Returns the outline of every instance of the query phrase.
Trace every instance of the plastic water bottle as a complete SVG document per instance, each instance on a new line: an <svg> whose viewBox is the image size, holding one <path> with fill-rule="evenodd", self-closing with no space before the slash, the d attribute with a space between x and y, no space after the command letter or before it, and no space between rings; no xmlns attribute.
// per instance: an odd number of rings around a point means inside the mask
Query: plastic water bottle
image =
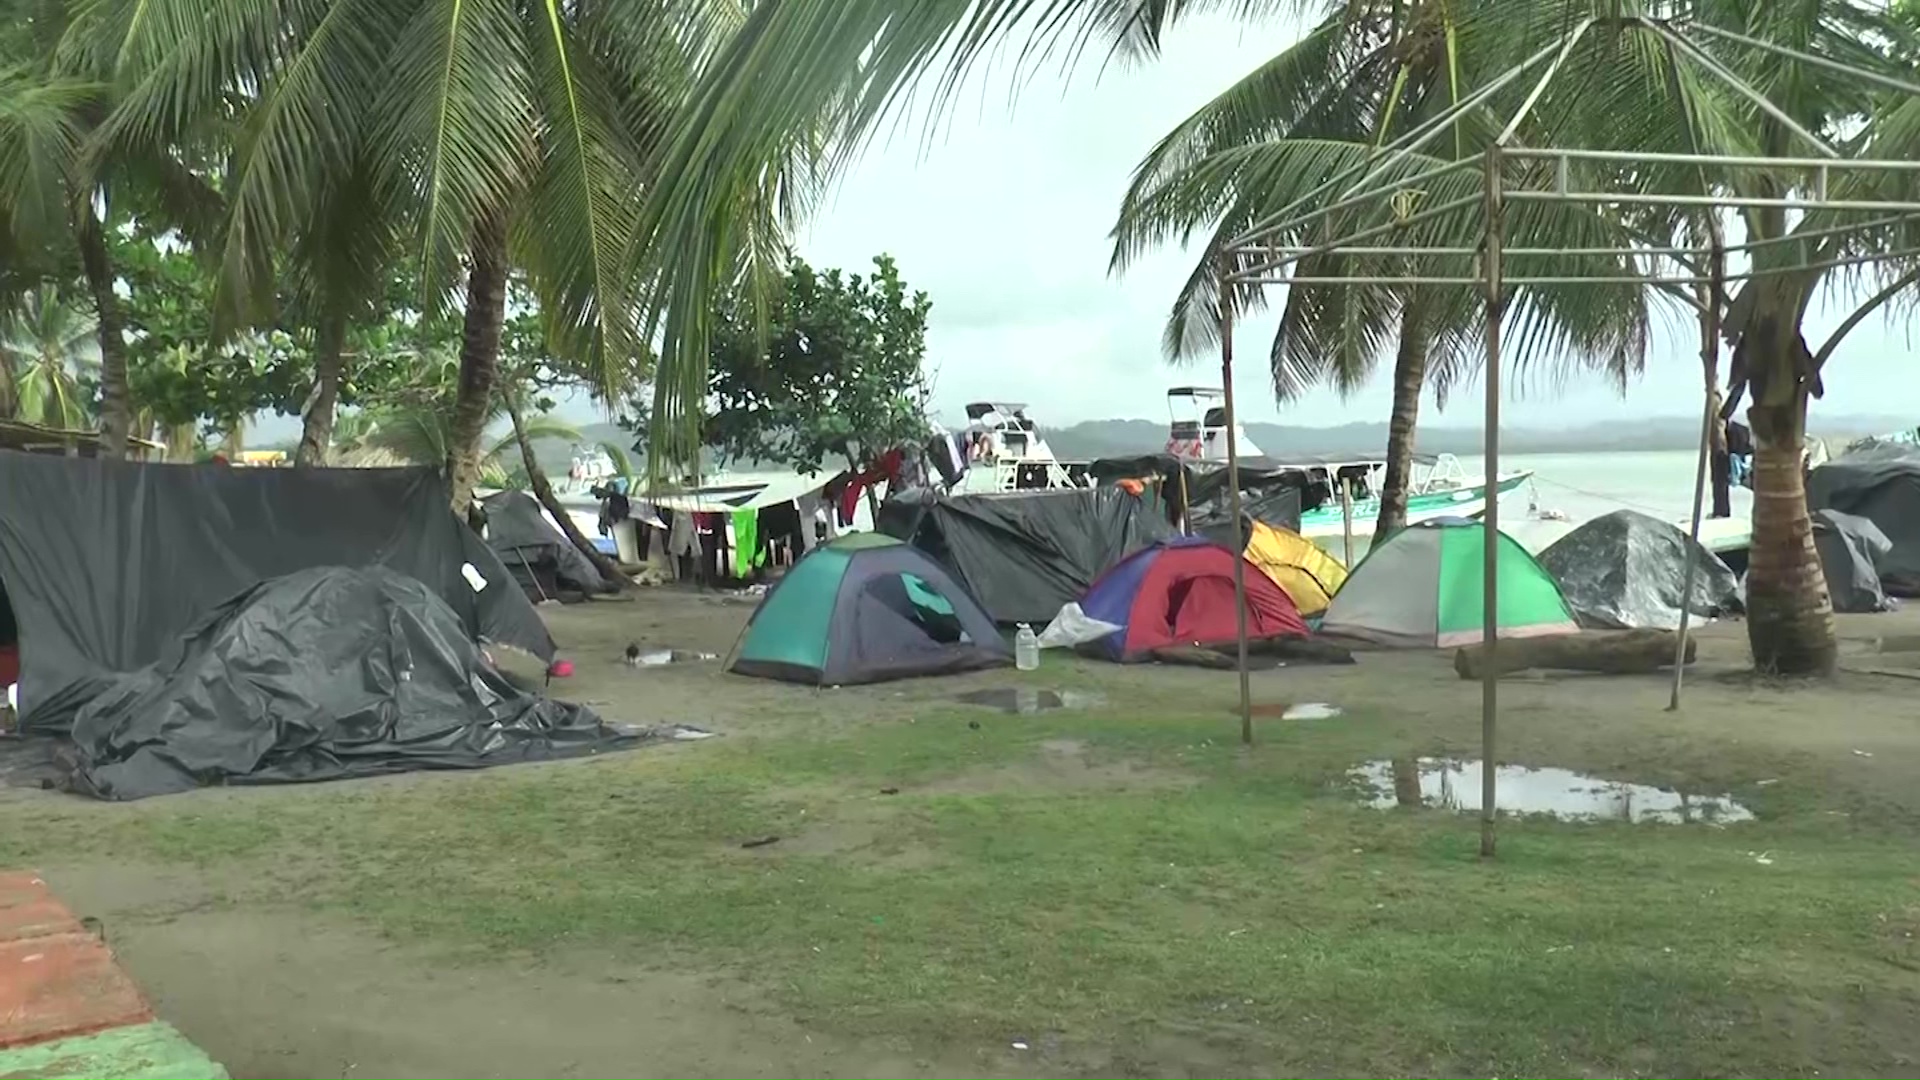
<svg viewBox="0 0 1920 1080"><path fill-rule="evenodd" d="M1018 626L1015 638L1015 648L1016 668L1021 671L1034 671L1039 666L1040 652L1038 639L1030 625L1023 623Z"/></svg>

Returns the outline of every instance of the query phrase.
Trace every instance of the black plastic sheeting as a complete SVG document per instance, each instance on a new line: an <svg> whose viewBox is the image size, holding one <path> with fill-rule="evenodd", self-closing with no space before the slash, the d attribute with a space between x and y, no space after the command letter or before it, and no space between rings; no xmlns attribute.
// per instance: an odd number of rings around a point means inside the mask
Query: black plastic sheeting
<svg viewBox="0 0 1920 1080"><path fill-rule="evenodd" d="M1807 479L1808 507L1814 511L1829 509L1871 520L1891 543L1891 550L1877 562L1878 576L1887 594L1898 596L1920 596L1920 446L1892 443L1852 451L1813 470Z"/></svg>
<svg viewBox="0 0 1920 1080"><path fill-rule="evenodd" d="M1173 533L1156 506L1116 487L946 497L922 488L891 497L880 509L879 530L915 544L958 576L996 622L1044 625L1068 602L1078 601L1095 578L1126 556Z"/></svg>
<svg viewBox="0 0 1920 1080"><path fill-rule="evenodd" d="M1694 546L1696 561L1690 607L1694 617L1719 617L1743 610L1739 581L1725 563L1672 524L1631 510L1620 510L1589 521L1552 544L1539 557L1540 564L1555 579L1579 626L1589 629L1678 628L1681 611L1688 546Z"/></svg>
<svg viewBox="0 0 1920 1080"><path fill-rule="evenodd" d="M426 769L465 769L578 756L634 746L639 739L605 725L591 710L517 690L484 657L457 614L434 592L412 578L384 569L317 568L265 582L220 607L176 642L166 659L112 683L80 709L72 725L72 789L104 799L131 800L212 785L307 782Z"/></svg>
<svg viewBox="0 0 1920 1080"><path fill-rule="evenodd" d="M486 542L532 600L574 598L611 591L618 587L606 581L591 561L547 519L538 500L523 491L502 491L481 500L486 519Z"/></svg>
<svg viewBox="0 0 1920 1080"><path fill-rule="evenodd" d="M0 452L0 575L20 630L22 727L63 732L80 706L117 675L157 662L180 635L225 601L265 580L317 566L383 566L421 581L450 609L470 639L493 641L551 660L555 647L540 617L491 550L450 512L447 484L429 469L249 469L218 466L157 465Z"/></svg>
<svg viewBox="0 0 1920 1080"><path fill-rule="evenodd" d="M1189 523L1196 532L1227 532L1232 518L1225 462L1195 460L1163 454L1121 458L1106 458L1093 461L1088 473L1104 485L1121 479L1155 477L1170 522L1178 522L1184 509L1189 512ZM1239 485L1243 495L1242 515L1278 527L1298 532L1302 511L1319 505L1318 488L1311 488L1309 475L1301 469L1262 458L1245 458L1239 464ZM1180 505L1183 489L1188 507Z"/></svg>
<svg viewBox="0 0 1920 1080"><path fill-rule="evenodd" d="M1884 611L1891 608L1877 566L1892 551L1892 541L1871 520L1830 509L1813 511L1814 537L1834 610L1843 613L1868 613Z"/></svg>

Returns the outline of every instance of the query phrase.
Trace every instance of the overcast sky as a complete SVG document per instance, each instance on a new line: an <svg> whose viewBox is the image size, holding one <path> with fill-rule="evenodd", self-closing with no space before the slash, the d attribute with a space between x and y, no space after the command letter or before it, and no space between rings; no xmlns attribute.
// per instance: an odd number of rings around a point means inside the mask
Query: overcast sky
<svg viewBox="0 0 1920 1080"><path fill-rule="evenodd" d="M1279 24L1245 32L1225 20L1188 24L1156 63L1095 74L1090 65L1070 82L1047 73L1029 84L1008 109L1009 79L1001 74L961 101L945 134L923 151L917 125L868 153L799 241L803 255L816 265L863 269L878 251L894 254L907 281L933 296L928 358L939 416L952 419L967 401L993 399L1029 402L1038 421L1055 425L1109 417L1164 419L1167 385L1219 383L1218 364L1170 367L1159 349L1166 310L1192 266L1190 256L1175 250L1139 263L1118 281L1107 275L1108 233L1132 168L1165 131L1292 39L1293 29ZM1623 398L1597 378L1560 387L1529 386L1505 418L1527 426L1696 413L1700 383L1696 331L1691 323L1662 329L1645 375ZM1920 384L1903 318L1894 326L1878 318L1856 329L1833 361L1823 413L1920 413ZM1348 400L1323 392L1279 408L1263 371L1273 323L1253 321L1236 335L1238 400L1244 418L1319 426L1387 418L1390 393L1385 374ZM1477 427L1479 402L1476 395L1456 398L1440 423ZM1819 312L1809 329L1831 328L1841 316Z"/></svg>

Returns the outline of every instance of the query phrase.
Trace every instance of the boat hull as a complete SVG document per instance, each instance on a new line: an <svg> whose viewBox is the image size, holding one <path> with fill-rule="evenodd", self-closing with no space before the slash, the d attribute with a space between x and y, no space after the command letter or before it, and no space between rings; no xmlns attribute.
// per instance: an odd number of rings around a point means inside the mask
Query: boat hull
<svg viewBox="0 0 1920 1080"><path fill-rule="evenodd" d="M1478 518L1485 512L1488 484L1483 483L1462 486L1451 490L1412 496L1408 499L1407 516L1409 524L1444 517ZM1347 531L1342 509L1337 503L1330 503L1302 515L1300 534L1315 541L1342 541ZM1352 533L1357 538L1371 538L1381 507L1378 498L1354 502L1352 513ZM1532 478L1531 470L1501 476L1497 488L1500 498L1510 494Z"/></svg>

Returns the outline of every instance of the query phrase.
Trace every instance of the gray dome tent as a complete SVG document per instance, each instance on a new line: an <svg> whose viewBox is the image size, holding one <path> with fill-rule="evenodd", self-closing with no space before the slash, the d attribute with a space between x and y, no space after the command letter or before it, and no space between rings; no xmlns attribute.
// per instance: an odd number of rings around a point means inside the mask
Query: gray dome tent
<svg viewBox="0 0 1920 1080"><path fill-rule="evenodd" d="M538 501L525 491L501 491L481 500L486 519L486 541L529 598L537 601L548 599L576 600L614 588L576 546L546 518Z"/></svg>
<svg viewBox="0 0 1920 1080"><path fill-rule="evenodd" d="M1632 510L1621 510L1590 520L1542 551L1538 561L1554 578L1580 626L1587 629L1678 628L1688 547L1693 545L1696 563L1689 607L1696 617L1713 617L1740 612L1743 606L1738 580L1725 563L1672 524Z"/></svg>

